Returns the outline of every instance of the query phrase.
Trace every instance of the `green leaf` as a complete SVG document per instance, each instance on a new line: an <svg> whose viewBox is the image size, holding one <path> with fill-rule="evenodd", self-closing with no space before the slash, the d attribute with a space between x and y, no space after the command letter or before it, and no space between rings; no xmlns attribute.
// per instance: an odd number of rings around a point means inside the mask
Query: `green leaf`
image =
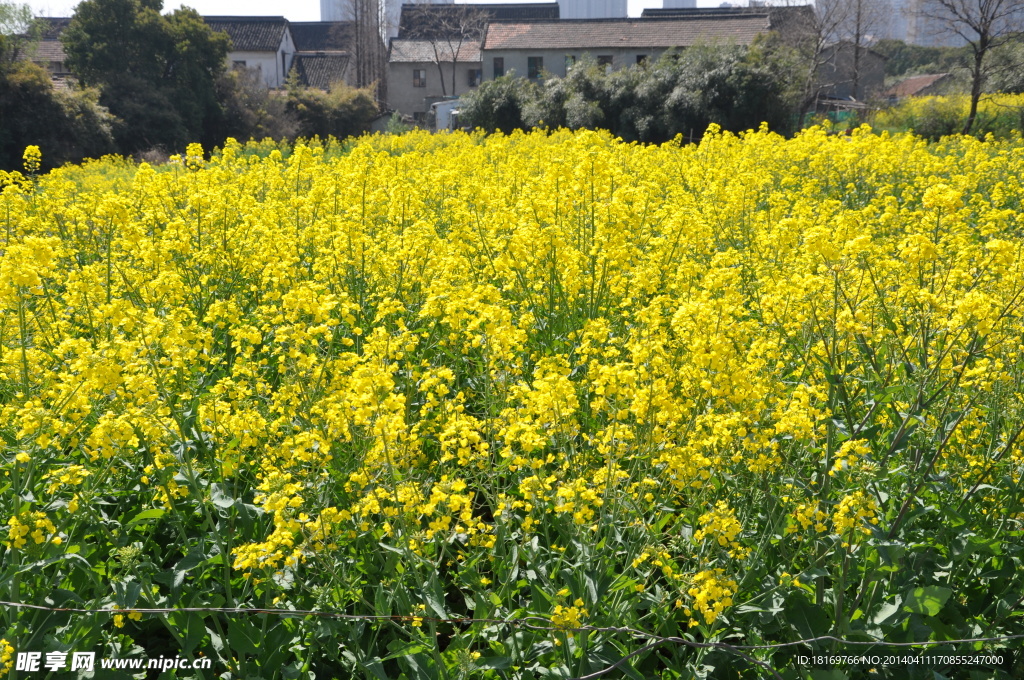
<svg viewBox="0 0 1024 680"><path fill-rule="evenodd" d="M489 657L483 657L474 662L475 669L482 669L505 670L511 668L512 664L512 659L508 657L498 656L493 656Z"/></svg>
<svg viewBox="0 0 1024 680"><path fill-rule="evenodd" d="M811 671L811 678L814 680L848 680L847 674L838 669L815 669Z"/></svg>
<svg viewBox="0 0 1024 680"><path fill-rule="evenodd" d="M127 530L132 528L139 524L146 523L158 520L164 516L166 512L164 509L150 509L142 511L138 514L127 523L124 528Z"/></svg>
<svg viewBox="0 0 1024 680"><path fill-rule="evenodd" d="M872 622L877 625L882 625L889 621L900 611L900 607L898 603L884 603L872 618ZM901 617L891 622L893 623L897 622L904 617Z"/></svg>
<svg viewBox="0 0 1024 680"><path fill-rule="evenodd" d="M401 657L408 656L425 652L430 651L430 648L421 643L413 642L408 644L402 645L397 649L387 656L379 660L382 662L387 661Z"/></svg>
<svg viewBox="0 0 1024 680"><path fill-rule="evenodd" d="M912 589L905 599L903 606L904 611L931 616L937 615L953 592L951 589L939 586L930 586Z"/></svg>
<svg viewBox="0 0 1024 680"><path fill-rule="evenodd" d="M1001 543L996 539L987 539L974 536L968 540L968 546L972 553L979 553L993 555L1002 555L1002 549Z"/></svg>
<svg viewBox="0 0 1024 680"><path fill-rule="evenodd" d="M832 627L832 621L822 608L809 602L799 593L795 592L786 598L783 614L784 619L794 628L803 639L809 639L828 634Z"/></svg>
<svg viewBox="0 0 1024 680"><path fill-rule="evenodd" d="M176 564L173 570L172 586L173 592L179 592L184 582L185 576L190 570L205 561L205 556L200 553L192 552L187 555Z"/></svg>
<svg viewBox="0 0 1024 680"><path fill-rule="evenodd" d="M213 484L211 490L211 502L216 506L222 508L230 508L236 503L236 499L227 494L219 484Z"/></svg>
<svg viewBox="0 0 1024 680"><path fill-rule="evenodd" d="M230 645L233 650L241 655L257 656L259 653L259 633L249 622L237 621L230 624L228 634Z"/></svg>

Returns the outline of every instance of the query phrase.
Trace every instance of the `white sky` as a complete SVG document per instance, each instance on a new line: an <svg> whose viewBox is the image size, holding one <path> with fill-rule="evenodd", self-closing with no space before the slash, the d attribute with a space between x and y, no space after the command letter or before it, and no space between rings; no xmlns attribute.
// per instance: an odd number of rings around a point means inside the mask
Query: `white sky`
<svg viewBox="0 0 1024 680"><path fill-rule="evenodd" d="M293 0L286 2L279 0L184 0L164 0L164 11L168 12L184 4L195 9L202 15L261 15L284 16L292 21L320 21L320 0ZM78 0L13 0L29 4L37 16L58 17L72 15ZM661 0L629 0L628 9L630 16L639 16L644 8L663 6ZM722 0L698 0L698 6L718 6ZM478 2L510 1L508 0L472 0ZM737 4L746 4L741 1L731 0Z"/></svg>

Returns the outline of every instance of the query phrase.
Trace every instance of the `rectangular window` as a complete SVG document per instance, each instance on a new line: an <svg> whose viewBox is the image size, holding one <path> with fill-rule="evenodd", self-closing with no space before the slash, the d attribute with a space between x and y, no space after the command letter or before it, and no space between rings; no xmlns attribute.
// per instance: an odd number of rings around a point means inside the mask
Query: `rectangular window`
<svg viewBox="0 0 1024 680"><path fill-rule="evenodd" d="M636 63L639 65L643 65L648 59L648 55L644 54L637 54L636 57Z"/></svg>
<svg viewBox="0 0 1024 680"><path fill-rule="evenodd" d="M482 69L469 69L468 74L468 84L470 88L478 87L483 78L482 73Z"/></svg>
<svg viewBox="0 0 1024 680"><path fill-rule="evenodd" d="M544 66L543 63L543 57L528 57L528 78L532 80L537 80L541 78Z"/></svg>
<svg viewBox="0 0 1024 680"><path fill-rule="evenodd" d="M504 60L503 57L494 57L493 62L494 77L497 78L504 76L505 74Z"/></svg>
<svg viewBox="0 0 1024 680"><path fill-rule="evenodd" d="M609 55L599 55L597 58L597 62L598 66L603 66L606 73L610 73L612 69L613 61L613 56Z"/></svg>
<svg viewBox="0 0 1024 680"><path fill-rule="evenodd" d="M576 55L565 55L565 73L568 74L571 68L576 62Z"/></svg>
<svg viewBox="0 0 1024 680"><path fill-rule="evenodd" d="M413 87L426 87L426 69L413 69Z"/></svg>
<svg viewBox="0 0 1024 680"><path fill-rule="evenodd" d="M246 68L246 61L242 60L234 60L232 63L232 68L238 70Z"/></svg>

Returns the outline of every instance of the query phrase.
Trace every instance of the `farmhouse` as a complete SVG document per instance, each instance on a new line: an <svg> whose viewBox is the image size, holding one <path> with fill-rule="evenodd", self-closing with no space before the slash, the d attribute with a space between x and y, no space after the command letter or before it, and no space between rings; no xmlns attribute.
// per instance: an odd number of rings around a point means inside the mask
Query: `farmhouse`
<svg viewBox="0 0 1024 680"><path fill-rule="evenodd" d="M293 67L304 85L326 91L334 84L340 82L350 86L356 86L356 76L352 57L355 45L355 25L351 22L293 22L289 24L296 51L293 58Z"/></svg>
<svg viewBox="0 0 1024 680"><path fill-rule="evenodd" d="M74 78L66 65L66 55L60 37L71 21L71 18L61 18L39 18L42 28L39 41L30 51L27 56L31 61L47 70L56 88L65 89Z"/></svg>
<svg viewBox="0 0 1024 680"><path fill-rule="evenodd" d="M231 38L233 46L228 58L233 68L250 68L259 71L266 86L272 89L278 89L283 87L292 65L292 60L296 50L288 21L282 16L208 16L203 18L213 30L225 32Z"/></svg>
<svg viewBox="0 0 1024 680"><path fill-rule="evenodd" d="M951 74L947 73L923 74L903 79L885 91L884 95L890 103L895 103L908 97L928 96L942 94L951 80Z"/></svg>
<svg viewBox="0 0 1024 680"><path fill-rule="evenodd" d="M853 42L841 41L825 47L821 56L822 60L817 72L820 94L828 98L864 101L881 93L884 86L886 57L868 48L861 46L858 51Z"/></svg>
<svg viewBox="0 0 1024 680"><path fill-rule="evenodd" d="M763 13L746 13L741 15L717 16L713 15L659 20L641 19L602 19L491 23L487 27L481 47L484 77L491 80L511 72L538 81L548 74L563 78L571 66L587 54L611 71L655 59L669 49L689 47L699 43L750 45L756 36L769 30L768 15Z"/></svg>
<svg viewBox="0 0 1024 680"><path fill-rule="evenodd" d="M389 108L413 117L418 125L425 124L431 104L448 97L457 97L478 87L482 78L479 39L453 40L404 39L398 38L391 41L388 63L388 100Z"/></svg>

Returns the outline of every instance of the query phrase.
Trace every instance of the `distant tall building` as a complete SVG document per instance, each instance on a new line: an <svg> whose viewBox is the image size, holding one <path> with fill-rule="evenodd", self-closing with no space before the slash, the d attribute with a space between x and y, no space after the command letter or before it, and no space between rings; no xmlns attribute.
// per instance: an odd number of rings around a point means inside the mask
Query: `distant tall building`
<svg viewBox="0 0 1024 680"><path fill-rule="evenodd" d="M691 9L696 8L696 0L664 0L663 5L663 9Z"/></svg>
<svg viewBox="0 0 1024 680"><path fill-rule="evenodd" d="M381 16L380 22L386 38L396 37L397 33L403 4L422 4L445 5L454 4L454 0L379 0ZM320 0L321 14L321 21L353 21L353 7L359 4L361 0Z"/></svg>
<svg viewBox="0 0 1024 680"><path fill-rule="evenodd" d="M935 15L941 15L941 10L935 7L929 7L929 0L879 0L885 18L872 28L873 37L895 39L911 44L934 47L941 46L959 46L966 43L963 38L948 30L944 22Z"/></svg>
<svg viewBox="0 0 1024 680"><path fill-rule="evenodd" d="M608 18L624 18L628 17L627 6L627 0L558 0L561 19L585 19Z"/></svg>

